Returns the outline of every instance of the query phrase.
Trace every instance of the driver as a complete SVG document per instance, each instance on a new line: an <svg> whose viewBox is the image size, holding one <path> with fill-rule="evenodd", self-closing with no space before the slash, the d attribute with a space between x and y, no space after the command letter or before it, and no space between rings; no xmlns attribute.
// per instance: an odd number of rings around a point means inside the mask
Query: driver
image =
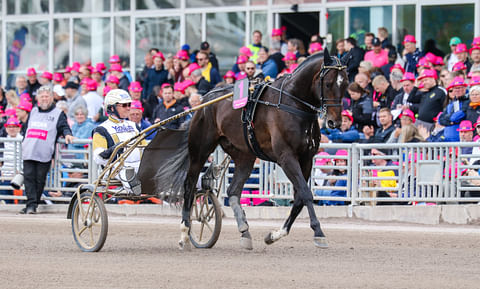
<svg viewBox="0 0 480 289"><path fill-rule="evenodd" d="M134 122L128 120L129 113L132 100L129 94L125 90L119 89L114 89L107 93L104 102L104 109L109 118L93 130L93 157L95 162L99 165L106 165L115 148L118 144L131 138L138 134L139 130ZM115 178L119 179L128 193L136 195L141 195L141 186L136 174L138 170L141 158L140 150L136 147L125 160L123 167ZM140 145L147 145L144 139Z"/></svg>

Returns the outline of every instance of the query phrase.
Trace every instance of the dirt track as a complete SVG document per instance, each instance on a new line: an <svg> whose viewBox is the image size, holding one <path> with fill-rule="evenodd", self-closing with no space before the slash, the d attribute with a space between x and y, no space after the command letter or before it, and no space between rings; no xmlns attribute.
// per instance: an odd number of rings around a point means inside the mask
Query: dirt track
<svg viewBox="0 0 480 289"><path fill-rule="evenodd" d="M254 250L250 252L240 249L238 245L238 234L231 221L226 220L218 243L213 249L205 250L194 249L189 252L181 252L175 247L179 234L178 219L142 219L111 217L109 232L105 246L100 253L82 253L73 241L69 220L62 215L49 215L23 216L10 213L0 213L0 288L337 288L478 288L480 280L478 265L480 261L480 226L465 227L439 226L434 227L401 225L397 227L384 224L355 223L339 220L322 222L331 248L324 250L314 248L311 231L305 223L296 224L290 235L268 248L263 242L263 237L269 230L278 226L277 222L251 222L251 230L254 240Z"/></svg>

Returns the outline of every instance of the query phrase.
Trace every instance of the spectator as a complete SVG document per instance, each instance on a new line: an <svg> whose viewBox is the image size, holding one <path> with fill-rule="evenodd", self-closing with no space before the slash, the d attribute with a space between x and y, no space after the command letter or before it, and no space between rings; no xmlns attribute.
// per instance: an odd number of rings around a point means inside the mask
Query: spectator
<svg viewBox="0 0 480 289"><path fill-rule="evenodd" d="M144 66L141 72L137 75L136 79L141 83L143 83L147 77L149 68L150 69L153 68L153 60L152 55L150 52L146 52L144 58Z"/></svg>
<svg viewBox="0 0 480 289"><path fill-rule="evenodd" d="M47 71L44 71L41 75L39 79L39 81L40 85L52 85L53 74Z"/></svg>
<svg viewBox="0 0 480 289"><path fill-rule="evenodd" d="M345 38L345 50L350 53L349 54L347 61L347 71L349 78L349 82L353 82L353 81L355 77L358 72L358 68L360 64L364 57L364 52L361 48L357 47L357 43L355 39L351 38L347 38L346 40Z"/></svg>
<svg viewBox="0 0 480 289"><path fill-rule="evenodd" d="M184 72L184 68L188 66L189 64L189 57L188 53L184 50L179 50L173 59L173 66L169 73L173 76L173 80L175 84L177 82L181 82L185 79ZM198 54L197 52L197 56L198 58Z"/></svg>
<svg viewBox="0 0 480 289"><path fill-rule="evenodd" d="M269 57L268 50L263 47L258 50L257 64L257 68L260 68L264 76L268 76L272 79L275 79L278 73L278 68L276 64L274 59L270 56Z"/></svg>
<svg viewBox="0 0 480 289"><path fill-rule="evenodd" d="M83 106L79 106L74 110L75 119L74 123L72 127L72 134L75 138L80 139L90 139L92 136L92 131L96 126L91 119L87 118L88 114L87 108ZM73 149L80 150L84 149L84 144L70 144L68 149ZM85 159L85 154L76 153L75 156L78 159Z"/></svg>
<svg viewBox="0 0 480 289"><path fill-rule="evenodd" d="M121 65L119 64L112 64L110 70L109 68L109 72L113 75L118 78L119 81L118 88L123 90L128 91L128 88L130 84L130 82L126 75L123 73L123 69Z"/></svg>
<svg viewBox="0 0 480 289"><path fill-rule="evenodd" d="M214 87L217 83L221 82L221 77L217 69L215 69L209 61L208 54L201 51L197 53L196 58L198 65L201 67L202 71L202 75L206 81L208 81Z"/></svg>
<svg viewBox="0 0 480 289"><path fill-rule="evenodd" d="M235 80L236 80L235 75L236 74L232 71L230 70L223 76L225 77L223 77L226 83L229 84L234 84ZM259 60L260 60L262 56L260 56L259 55ZM261 51L260 54L261 55Z"/></svg>
<svg viewBox="0 0 480 289"><path fill-rule="evenodd" d="M28 68L27 71L27 79L28 77L27 86L27 93L33 98L34 102L34 105L36 102L36 96L38 88L40 88L41 84L38 82L37 77L37 73L34 68Z"/></svg>
<svg viewBox="0 0 480 289"><path fill-rule="evenodd" d="M342 113L342 123L339 129L322 129L322 134L326 134L328 138L334 142L345 143L350 143L358 141L360 137L359 133L352 124L353 124L353 117L351 112L345 109Z"/></svg>
<svg viewBox="0 0 480 289"><path fill-rule="evenodd" d="M378 116L381 127L379 127L375 133L374 138L374 142L377 143L386 143L392 133L395 129L394 125L393 124L392 115L390 109L386 107L379 109L379 113Z"/></svg>
<svg viewBox="0 0 480 289"><path fill-rule="evenodd" d="M381 68L383 75L388 79L386 80L390 80L390 73L391 75L393 69L397 68L398 69L402 72L402 76L405 71L402 65L398 64L396 64L397 57L397 53L395 47L391 46L388 50L388 63L382 66Z"/></svg>
<svg viewBox="0 0 480 289"><path fill-rule="evenodd" d="M448 87L449 84L453 79L454 78L450 79L450 82L447 81L447 79L449 76L449 70L448 72L447 68L442 68L439 74L440 80L440 86L445 88Z"/></svg>
<svg viewBox="0 0 480 289"><path fill-rule="evenodd" d="M468 50L466 44L462 43L460 43L456 46L455 50L455 54L458 60L458 62L454 64L454 66L452 66L452 71L456 71L455 68L455 64L456 65L459 63L465 64L464 65L466 69L465 74L466 75L470 70L472 65L468 59Z"/></svg>
<svg viewBox="0 0 480 289"><path fill-rule="evenodd" d="M201 43L200 48L200 52L203 52L207 54L209 59L209 63L211 63L214 69L215 68L218 72L219 70L219 68L218 61L215 54L211 51L210 44L206 41L205 41Z"/></svg>
<svg viewBox="0 0 480 289"><path fill-rule="evenodd" d="M281 45L282 44L278 41L272 41L271 43L270 52L270 56L275 62L277 66L277 70L280 72L281 71L286 67L284 62L282 60L284 56L280 51Z"/></svg>
<svg viewBox="0 0 480 289"><path fill-rule="evenodd" d="M374 90L373 101L373 105L374 109L383 108L385 107L390 108L396 95L398 92L394 90L390 84L387 80L383 75L379 75L374 78L372 83Z"/></svg>
<svg viewBox="0 0 480 289"><path fill-rule="evenodd" d="M257 63L258 54L261 48L265 48L262 44L262 34L259 30L255 30L252 34L252 41L253 43L247 46L250 50L252 53L252 57L251 55L250 60L254 61L254 63Z"/></svg>
<svg viewBox="0 0 480 289"><path fill-rule="evenodd" d="M155 123L166 119L184 111L184 108L178 104L173 96L174 92L172 86L168 84L164 84L162 87L162 95L163 101L158 105L153 114L153 118ZM165 124L165 127L172 129L179 129L184 120L184 117L171 121ZM192 74L196 72L201 75L201 71L197 69L197 70L193 71Z"/></svg>
<svg viewBox="0 0 480 289"><path fill-rule="evenodd" d="M388 28L383 27L379 27L377 30L378 39L380 40L382 49L388 48L386 47L390 45L389 37L389 33L387 29Z"/></svg>
<svg viewBox="0 0 480 289"><path fill-rule="evenodd" d="M354 79L354 82L358 84L368 93L370 97L373 97L373 86L372 88L370 77L368 72L363 72L357 74Z"/></svg>
<svg viewBox="0 0 480 289"><path fill-rule="evenodd" d="M405 64L404 68L406 72L416 73L416 65L422 55L421 51L417 48L416 47L416 40L414 36L412 35L405 35L403 43L404 47L405 46L402 54L404 59Z"/></svg>
<svg viewBox="0 0 480 289"><path fill-rule="evenodd" d="M347 52L345 48L345 39L341 38L339 39L337 39L335 43L336 51L336 56L340 59L345 55L346 55Z"/></svg>
<svg viewBox="0 0 480 289"><path fill-rule="evenodd" d="M286 68L282 71L280 72L278 76L281 76L285 74L291 74L295 70L298 65L297 62L297 58L294 52L287 52L287 53L283 59L282 59L285 63L286 64Z"/></svg>
<svg viewBox="0 0 480 289"><path fill-rule="evenodd" d="M367 125L371 125L374 123L372 122L373 104L372 99L369 97L368 92L363 89L360 85L354 82L348 86L348 92L352 100L351 107L352 115L356 117L353 118L355 125L359 131L363 131L363 127Z"/></svg>
<svg viewBox="0 0 480 289"><path fill-rule="evenodd" d="M291 52L295 54L296 58L307 56L304 45L302 41L296 38L291 38L293 39L289 39L287 43L287 48L288 52Z"/></svg>
<svg viewBox="0 0 480 289"><path fill-rule="evenodd" d="M397 182L394 180L374 180L374 186L384 190L377 191L376 197L385 198L397 198L397 193L392 190L388 190L388 188L393 188L397 187ZM377 167L386 167L393 166L392 161L388 159L387 155L391 153L388 149L379 149L373 148L375 149L371 149L371 155L377 158L372 159L373 165ZM398 176L398 171L395 169L383 169L373 170L372 173L374 177L392 177Z"/></svg>
<svg viewBox="0 0 480 289"><path fill-rule="evenodd" d="M470 71L476 71L480 70L480 44L478 45L472 45L472 47L470 50L470 56L473 62L471 66Z"/></svg>
<svg viewBox="0 0 480 289"><path fill-rule="evenodd" d="M339 177L347 177L347 168L348 162L346 157L348 157L348 152L340 148L335 154L336 158L334 159L335 165L338 168L333 171L333 175ZM347 179L340 179L335 181L335 187L339 188L331 191L331 197L346 197L346 191L345 187L347 186ZM327 205L345 205L344 201L325 201L324 203Z"/></svg>
<svg viewBox="0 0 480 289"><path fill-rule="evenodd" d="M136 124L139 131L142 131L151 126L151 123L143 118L143 113L144 109L141 102L138 100L132 100L132 101L129 113L128 119ZM148 140L152 140L156 134L155 132L147 135L146 139Z"/></svg>
<svg viewBox="0 0 480 289"><path fill-rule="evenodd" d="M417 127L412 124L411 124L402 125L399 141L401 143L414 143L423 142L425 141L423 137L420 134L417 128Z"/></svg>
<svg viewBox="0 0 480 289"><path fill-rule="evenodd" d="M10 109L15 109L15 108L18 104L21 101L14 90L10 90L5 93L5 98L6 104L4 107L5 110Z"/></svg>
<svg viewBox="0 0 480 289"><path fill-rule="evenodd" d="M418 91L418 84L414 87L407 101L412 104L408 106L414 113L418 114L416 125L420 125L425 126L429 131L434 126L433 119L437 114L443 110L446 94L443 88L438 87L436 82L437 76L436 72L433 70L424 70L422 75L418 77L417 81L423 83L423 87L422 90Z"/></svg>
<svg viewBox="0 0 480 289"><path fill-rule="evenodd" d="M63 87L59 84L57 84L53 86L54 102L56 103L63 100L66 100L65 95L65 91Z"/></svg>
<svg viewBox="0 0 480 289"><path fill-rule="evenodd" d="M314 180L316 185L322 187L329 186L333 186L336 180L328 177L333 174L333 169L324 167L329 166L333 166L333 162L329 157L330 155L325 152L320 152L318 155L323 157L315 160ZM325 196L331 196L332 190L330 189L318 189L314 191L316 196L324 197ZM326 205L328 201L321 200L317 203L320 205Z"/></svg>
<svg viewBox="0 0 480 289"><path fill-rule="evenodd" d="M371 62L373 66L377 67L381 67L387 64L389 59L388 56L388 51L382 49L382 43L379 38L373 38L372 43L373 50L372 48L372 50L365 53L364 60L369 61Z"/></svg>
<svg viewBox="0 0 480 289"><path fill-rule="evenodd" d="M18 75L16 78L15 83L16 88L15 89L17 96L19 96L25 93L28 93L27 85L27 81L26 77L22 75Z"/></svg>
<svg viewBox="0 0 480 289"><path fill-rule="evenodd" d="M364 43L364 48L366 52L367 52L373 49L373 40L375 37L374 33L368 32L366 34L365 32Z"/></svg>
<svg viewBox="0 0 480 289"><path fill-rule="evenodd" d="M393 110L404 109L408 108L409 105L408 100L410 94L413 89L415 80L414 74L412 73L406 72L403 77L400 81L402 85L402 90L395 97L391 107Z"/></svg>
<svg viewBox="0 0 480 289"><path fill-rule="evenodd" d="M465 118L466 120L470 120L472 123L476 123L478 118L480 115L480 86L477 85L470 88L469 95L469 100L468 107L466 104L463 108L465 111Z"/></svg>
<svg viewBox="0 0 480 289"><path fill-rule="evenodd" d="M323 48L321 44L321 43L316 42L312 42L309 47L308 52L311 55L317 54L321 54L322 57L323 55ZM343 41L342 44L343 46Z"/></svg>
<svg viewBox="0 0 480 289"><path fill-rule="evenodd" d="M31 111L28 121L26 133L22 145L22 153L24 173L24 181L27 198L26 207L20 211L23 214L35 214L43 192L47 173L48 173L55 148L55 143L59 135L64 135L67 144L72 143L73 139L72 133L68 125L66 115L53 105L53 94L50 86L43 86L38 89L37 101L39 105Z"/></svg>
<svg viewBox="0 0 480 289"><path fill-rule="evenodd" d="M27 124L29 114L32 109L32 103L24 100L22 101L20 101L19 105L16 106L16 114L18 119L19 119L22 129L21 133L23 136L25 132L23 128L26 128L26 122Z"/></svg>
<svg viewBox="0 0 480 289"><path fill-rule="evenodd" d="M78 106L82 106L87 107L87 103L86 103L84 98L79 94L78 90L79 86L77 83L68 81L65 87L65 94L67 103L69 107L69 113L68 118L73 119L75 118L74 113L76 109Z"/></svg>
<svg viewBox="0 0 480 289"><path fill-rule="evenodd" d="M112 55L109 60L109 61L111 67L115 65L120 65L120 67L122 67L122 63L120 57L117 55ZM119 72L122 72L123 75L121 76L125 76L129 84L132 80L132 77L128 71L123 71L123 69ZM116 76L121 80L122 78L119 73L116 74ZM125 87L125 84L124 85L121 81L121 85L123 87ZM126 85L126 87L128 87L128 85ZM116 70L118 71L118 69ZM125 80L124 82L126 82ZM125 65L125 62L124 63Z"/></svg>
<svg viewBox="0 0 480 289"><path fill-rule="evenodd" d="M279 44L280 48L279 47L279 51L282 55L286 55L286 54L288 50L288 44L283 41L282 36L283 33L281 29L273 28L275 29L272 29L271 37L272 43L272 49L273 47L273 43L276 42Z"/></svg>
<svg viewBox="0 0 480 289"><path fill-rule="evenodd" d="M86 90L88 91L83 97L87 105L88 113L88 117L89 119L94 121L95 123L98 119L98 114L102 108L103 106L103 98L99 95L97 93L97 82L92 79L88 79L86 85Z"/></svg>
<svg viewBox="0 0 480 289"><path fill-rule="evenodd" d="M442 113L441 111L434 119L435 125L432 131L430 132L429 132L426 127L422 126L418 127L419 133L427 142L443 142L445 138L444 135L444 126L441 125L438 121Z"/></svg>
<svg viewBox="0 0 480 289"><path fill-rule="evenodd" d="M196 63L192 63L189 67L189 76L191 80L194 84L195 82L195 86L197 89L199 94L204 95L214 87L209 83L209 82L205 80L203 76L200 68Z"/></svg>
<svg viewBox="0 0 480 289"><path fill-rule="evenodd" d="M469 120L465 120L460 123L460 124L458 129L460 142L473 142L473 135L474 127L473 129L472 124ZM461 153L464 154L472 154L473 147L461 147Z"/></svg>
<svg viewBox="0 0 480 289"><path fill-rule="evenodd" d="M247 78L251 81L255 79L253 78L260 78L262 81L264 78L263 73L261 72L257 74L256 70L256 66L254 62L249 60L246 64L245 69L247 76Z"/></svg>
<svg viewBox="0 0 480 289"><path fill-rule="evenodd" d="M116 76L112 75L109 75L105 83L109 87L110 87L111 90L115 89L119 89L119 80Z"/></svg>
<svg viewBox="0 0 480 289"><path fill-rule="evenodd" d="M97 94L101 96L103 95L103 90L105 86L105 82L103 80L103 71L97 68L93 68L92 73L92 78L97 84Z"/></svg>
<svg viewBox="0 0 480 289"><path fill-rule="evenodd" d="M143 87L143 91L142 98L146 100L152 92L154 86L158 85L160 86L168 82L168 72L164 68L163 63L165 60L163 53L159 52L153 56L154 63L154 67L148 70L147 77L144 82Z"/></svg>
<svg viewBox="0 0 480 289"><path fill-rule="evenodd" d="M453 65L459 61L455 53L456 47L457 45L461 43L461 39L458 37L452 37L449 42L451 52L446 55L444 59L444 61L447 65L447 67L448 71L452 71Z"/></svg>
<svg viewBox="0 0 480 289"><path fill-rule="evenodd" d="M366 60L362 61L361 61L358 68L359 73L371 73L373 66L373 64L369 61L364 61Z"/></svg>
<svg viewBox="0 0 480 289"><path fill-rule="evenodd" d="M0 185L6 186L10 186L10 181L6 180L12 178L19 172L21 160L19 156L20 152L19 146L14 142L0 142L0 148L3 149L0 153L0 157L2 158L1 169L1 180ZM13 116L8 119L4 125L5 129L0 136L9 139L13 139L18 141L22 141L22 136L20 132L22 126L20 122L17 118ZM0 190L0 195L12 195L13 191L9 190ZM6 200L6 203L13 203L13 200ZM15 160L15 156L17 156L17 160Z"/></svg>
<svg viewBox="0 0 480 289"><path fill-rule="evenodd" d="M447 100L445 108L439 120L441 125L445 126L444 133L445 141L450 142L458 142L459 140L458 128L460 121L464 119L466 114L465 113L467 109L468 105L468 101L465 95L466 91L466 85L461 77L456 77L452 82L447 89L449 91Z"/></svg>
<svg viewBox="0 0 480 289"><path fill-rule="evenodd" d="M235 74L235 78L238 80L243 79L246 77L245 67L247 60L248 62L248 57L247 57L243 55L240 55L237 57L236 64L238 68L238 72Z"/></svg>

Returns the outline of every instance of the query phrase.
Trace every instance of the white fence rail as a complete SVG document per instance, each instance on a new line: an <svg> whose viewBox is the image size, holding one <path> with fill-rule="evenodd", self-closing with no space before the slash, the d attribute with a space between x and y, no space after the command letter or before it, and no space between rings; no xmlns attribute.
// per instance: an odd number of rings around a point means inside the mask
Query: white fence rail
<svg viewBox="0 0 480 289"><path fill-rule="evenodd" d="M410 144L322 144L322 149L330 153L330 156L317 155L314 162L323 159L333 159L332 163L321 161L322 165L314 165L309 183L315 200L335 204L358 204L399 203L404 204L418 202L437 203L480 202L480 177L477 172L480 167L474 160L480 160L480 143L414 143ZM62 141L57 145L55 158L48 176L45 191L60 191L67 194L75 191L75 183L91 183L97 178L97 167L92 160L91 140L75 140L76 147L67 147ZM244 187L241 203L255 205L265 200L271 200L283 205L293 198L293 186L277 164L258 160L251 175ZM24 200L25 196L11 196L12 189L9 183L13 176L12 170L21 171L21 142L0 137L0 143L14 143L0 150L3 156L0 160L4 165L1 169L2 173L0 189L0 200ZM234 165L231 163L223 181L221 192L223 197L227 197L226 189L233 176ZM226 155L218 148L213 155L215 162L220 163ZM334 156L338 149L346 150L346 155ZM56 201L68 201L69 197L59 198L44 198ZM82 177L67 176L71 172L83 173ZM83 164L84 168L70 168L74 164ZM340 159L347 161L345 166L338 165Z"/></svg>

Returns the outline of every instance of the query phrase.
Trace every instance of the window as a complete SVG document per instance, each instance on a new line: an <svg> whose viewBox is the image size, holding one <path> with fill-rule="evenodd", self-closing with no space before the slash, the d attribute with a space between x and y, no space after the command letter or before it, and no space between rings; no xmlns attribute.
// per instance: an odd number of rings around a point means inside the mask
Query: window
<svg viewBox="0 0 480 289"><path fill-rule="evenodd" d="M23 14L40 14L49 12L49 0L7 0L7 14L16 14L14 15Z"/></svg>
<svg viewBox="0 0 480 289"><path fill-rule="evenodd" d="M327 26L328 33L332 35L332 43L330 48L332 52L336 50L336 46L335 44L338 39L340 39L344 38L344 9L328 9L328 13Z"/></svg>
<svg viewBox="0 0 480 289"><path fill-rule="evenodd" d="M245 45L245 12L228 12L226 13L207 13L207 41L209 42L212 52L216 54L219 63L221 75L231 68L238 53L239 48Z"/></svg>
<svg viewBox="0 0 480 289"><path fill-rule="evenodd" d="M93 12L106 11L110 11L110 0L94 0L96 1L88 0L78 0L72 1L58 0L54 0L54 11L62 13L75 12Z"/></svg>
<svg viewBox="0 0 480 289"><path fill-rule="evenodd" d="M363 48L364 46L364 37L365 33L370 32L377 34L378 27L385 27L391 35L392 27L392 6L375 6L373 7L358 7L350 8L350 36L356 39L359 46Z"/></svg>
<svg viewBox="0 0 480 289"><path fill-rule="evenodd" d="M397 29L397 48L401 47L405 35L415 35L415 22L416 24L415 15L415 5L397 5Z"/></svg>
<svg viewBox="0 0 480 289"><path fill-rule="evenodd" d="M246 5L246 0L189 0L187 1L186 2L186 7L188 8L209 7L230 6L242 6Z"/></svg>
<svg viewBox="0 0 480 289"><path fill-rule="evenodd" d="M250 43L252 43L252 39L251 39L253 31L258 30L262 33L262 45L267 46L269 46L268 40L269 38L268 28L267 13L264 11L253 11L251 12L250 23Z"/></svg>
<svg viewBox="0 0 480 289"><path fill-rule="evenodd" d="M54 67L57 71L57 69L64 69L70 62L69 55L70 49L69 51L70 28L70 19L54 19Z"/></svg>
<svg viewBox="0 0 480 289"><path fill-rule="evenodd" d="M154 9L173 8L180 8L180 1L176 0L136 0L136 9L142 10L145 9Z"/></svg>
<svg viewBox="0 0 480 289"><path fill-rule="evenodd" d="M125 69L130 67L130 42L131 44L130 37L130 17L127 16L123 17L114 17L114 54L118 54L122 61L122 65Z"/></svg>
<svg viewBox="0 0 480 289"><path fill-rule="evenodd" d="M72 60L82 63L90 62L94 65L99 62L103 62L107 63L110 56L110 18L83 18L81 19L74 19L73 52L73 56Z"/></svg>
<svg viewBox="0 0 480 289"><path fill-rule="evenodd" d="M189 44L190 48L190 52L192 52L199 49L200 47L201 42L202 38L202 15L200 14L186 14L186 43Z"/></svg>
<svg viewBox="0 0 480 289"><path fill-rule="evenodd" d="M117 11L121 11L130 10L130 0L115 0L114 3L114 10Z"/></svg>
<svg viewBox="0 0 480 289"><path fill-rule="evenodd" d="M474 28L474 4L469 4L461 5L458 4L454 5L422 6L422 38L424 43L427 39L432 39L436 40L437 46L446 53L450 52L449 41L451 37L456 36L460 38L464 44L465 43L469 46L473 38Z"/></svg>

